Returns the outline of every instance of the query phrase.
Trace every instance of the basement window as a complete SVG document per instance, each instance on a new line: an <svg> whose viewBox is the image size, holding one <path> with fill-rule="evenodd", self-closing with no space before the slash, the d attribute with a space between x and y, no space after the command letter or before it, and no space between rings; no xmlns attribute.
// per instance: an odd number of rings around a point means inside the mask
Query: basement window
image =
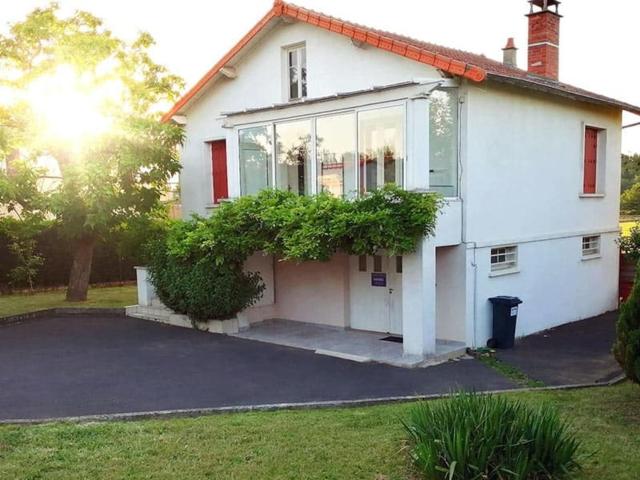
<svg viewBox="0 0 640 480"><path fill-rule="evenodd" d="M306 51L306 46L304 44L286 49L287 65L288 92L289 100L299 100L307 97L307 74Z"/></svg>
<svg viewBox="0 0 640 480"><path fill-rule="evenodd" d="M507 246L503 247L491 248L491 255L490 259L491 263L491 273L506 273L515 271L517 268L517 246Z"/></svg>
<svg viewBox="0 0 640 480"><path fill-rule="evenodd" d="M582 255L583 259L596 258L600 256L600 238L599 234L594 236L586 236L582 238Z"/></svg>

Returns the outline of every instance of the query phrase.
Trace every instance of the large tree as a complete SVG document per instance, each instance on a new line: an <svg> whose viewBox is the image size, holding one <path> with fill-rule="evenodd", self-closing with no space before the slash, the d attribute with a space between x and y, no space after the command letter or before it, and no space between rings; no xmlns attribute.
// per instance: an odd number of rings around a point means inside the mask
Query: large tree
<svg viewBox="0 0 640 480"><path fill-rule="evenodd" d="M44 166L57 180L41 183L40 188L46 190L46 204L36 206L61 225L69 242L69 253L73 258L67 293L68 301L86 300L94 247L97 239L153 210L166 190L168 180L179 171L177 148L184 138L180 126L160 123L161 110L174 102L183 84L181 79L153 61L148 52L154 41L149 34L142 33L132 43L117 38L105 27L100 19L87 12L79 11L63 17L56 3L44 8L35 10L22 21L12 25L7 36L0 35L0 160L8 168L0 169L0 187L16 186L10 164L19 162L22 168L34 169ZM3 192L16 211L24 212L34 207L27 202L20 204L20 194L14 190Z"/></svg>

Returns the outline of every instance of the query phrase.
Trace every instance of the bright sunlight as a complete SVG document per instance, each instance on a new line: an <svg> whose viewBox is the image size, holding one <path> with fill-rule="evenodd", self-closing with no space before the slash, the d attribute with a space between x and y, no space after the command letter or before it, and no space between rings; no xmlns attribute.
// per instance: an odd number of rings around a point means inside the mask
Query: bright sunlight
<svg viewBox="0 0 640 480"><path fill-rule="evenodd" d="M109 101L118 99L121 93L121 85L114 81L106 81L98 84L92 75L79 75L70 65L60 65L53 74L39 77L30 84L24 94L24 99L32 108L46 135L54 140L67 142L78 143L106 132L112 127L111 119L103 113Z"/></svg>

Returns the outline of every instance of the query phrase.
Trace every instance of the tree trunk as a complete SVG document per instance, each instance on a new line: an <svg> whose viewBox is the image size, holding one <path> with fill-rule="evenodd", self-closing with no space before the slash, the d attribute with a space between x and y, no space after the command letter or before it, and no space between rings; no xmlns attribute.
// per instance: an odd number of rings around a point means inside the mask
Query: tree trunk
<svg viewBox="0 0 640 480"><path fill-rule="evenodd" d="M75 248L73 254L73 261L70 273L68 287L66 296L66 300L73 302L86 300L91 271L94 248L96 240L93 236L86 236L78 240L75 244Z"/></svg>

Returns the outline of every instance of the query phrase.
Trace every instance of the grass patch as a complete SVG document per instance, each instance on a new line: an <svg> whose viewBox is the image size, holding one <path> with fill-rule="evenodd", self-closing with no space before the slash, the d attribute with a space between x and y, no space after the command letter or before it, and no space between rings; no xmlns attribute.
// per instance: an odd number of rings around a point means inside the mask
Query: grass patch
<svg viewBox="0 0 640 480"><path fill-rule="evenodd" d="M400 421L414 404L409 403L360 408L299 411L262 412L208 416L198 418L79 424L55 424L35 426L0 426L0 478L23 479L93 479L100 480L123 479L223 479L245 480L262 478L275 479L337 479L396 480L414 478L405 450L405 433ZM640 387L628 383L612 387L564 391L527 392L507 395L535 406L547 403L556 406L563 417L572 422L587 453L596 452L584 462L584 470L575 477L581 480L637 480L640 474Z"/></svg>
<svg viewBox="0 0 640 480"><path fill-rule="evenodd" d="M60 307L123 307L137 303L136 285L130 285L126 286L116 287L93 288L89 290L88 296L88 300L84 302L65 302L65 290L61 290L32 294L22 294L0 295L0 317L25 313L37 310Z"/></svg>
<svg viewBox="0 0 640 480"><path fill-rule="evenodd" d="M504 376L515 381L518 385L529 388L545 387L545 384L541 381L533 379L516 367L500 360L496 357L494 350L483 348L471 352L472 355L486 365L495 370Z"/></svg>

